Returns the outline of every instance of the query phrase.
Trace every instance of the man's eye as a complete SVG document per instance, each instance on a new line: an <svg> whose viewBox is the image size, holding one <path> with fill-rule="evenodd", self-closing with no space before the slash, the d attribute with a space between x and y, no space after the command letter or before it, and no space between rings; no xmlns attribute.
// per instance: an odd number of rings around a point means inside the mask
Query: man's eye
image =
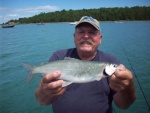
<svg viewBox="0 0 150 113"><path fill-rule="evenodd" d="M78 33L82 33L81 34L85 32L83 31L78 31Z"/></svg>
<svg viewBox="0 0 150 113"><path fill-rule="evenodd" d="M95 32L93 31L89 31L89 34L95 34Z"/></svg>

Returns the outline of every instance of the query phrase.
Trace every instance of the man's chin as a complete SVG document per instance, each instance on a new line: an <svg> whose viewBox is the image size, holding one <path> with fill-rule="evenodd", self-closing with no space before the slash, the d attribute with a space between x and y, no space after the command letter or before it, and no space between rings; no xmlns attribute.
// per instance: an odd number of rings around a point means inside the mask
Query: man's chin
<svg viewBox="0 0 150 113"><path fill-rule="evenodd" d="M89 47L82 47L79 49L83 52L91 52L93 50Z"/></svg>

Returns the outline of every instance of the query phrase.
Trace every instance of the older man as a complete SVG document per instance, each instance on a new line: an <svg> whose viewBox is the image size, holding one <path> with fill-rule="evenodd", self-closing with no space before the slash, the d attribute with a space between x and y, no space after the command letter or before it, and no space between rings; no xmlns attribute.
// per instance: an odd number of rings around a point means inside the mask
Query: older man
<svg viewBox="0 0 150 113"><path fill-rule="evenodd" d="M49 61L52 62L52 61L61 60L65 58L66 57L76 58L76 59L93 61L102 62L108 62L118 64L120 64L110 78L104 78L101 80L88 83L80 84L75 83L70 85L66 87L62 87L63 81L64 80L57 80L57 78L61 76L61 71L57 70L48 74L43 77L41 81L39 86L36 91L36 95L37 99L41 105L47 105L52 104L53 112L56 113L112 113L112 100L114 100L115 104L120 108L125 109L129 107L134 101L136 97L135 93L135 89L133 81L133 76L131 72L123 65L119 63L119 61L113 56L98 50L98 46L101 44L102 38L102 34L100 33L100 29L99 22L95 19L91 18L93 17L83 16L76 25L75 30L74 36L74 40L76 47L77 48L72 48L63 50L59 50L55 52L54 52Z"/></svg>

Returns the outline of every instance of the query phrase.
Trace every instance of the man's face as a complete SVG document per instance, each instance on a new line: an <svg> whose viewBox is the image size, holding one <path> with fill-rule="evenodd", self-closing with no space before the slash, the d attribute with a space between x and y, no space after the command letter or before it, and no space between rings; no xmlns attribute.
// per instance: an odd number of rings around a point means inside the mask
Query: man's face
<svg viewBox="0 0 150 113"><path fill-rule="evenodd" d="M77 50L81 52L96 52L96 51L98 47L101 42L102 38L102 36L99 31L94 28L93 26L87 23L84 23L80 25L76 28L74 35L74 40Z"/></svg>

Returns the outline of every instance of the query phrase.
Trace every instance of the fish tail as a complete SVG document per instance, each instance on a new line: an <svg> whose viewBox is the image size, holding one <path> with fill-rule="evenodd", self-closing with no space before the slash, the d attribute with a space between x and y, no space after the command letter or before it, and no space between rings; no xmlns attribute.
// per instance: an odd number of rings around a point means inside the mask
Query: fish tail
<svg viewBox="0 0 150 113"><path fill-rule="evenodd" d="M22 63L23 67L25 67L28 72L27 81L28 84L32 79L34 77L35 73L33 73L33 71L35 67L36 66L32 66L28 64L24 63Z"/></svg>

